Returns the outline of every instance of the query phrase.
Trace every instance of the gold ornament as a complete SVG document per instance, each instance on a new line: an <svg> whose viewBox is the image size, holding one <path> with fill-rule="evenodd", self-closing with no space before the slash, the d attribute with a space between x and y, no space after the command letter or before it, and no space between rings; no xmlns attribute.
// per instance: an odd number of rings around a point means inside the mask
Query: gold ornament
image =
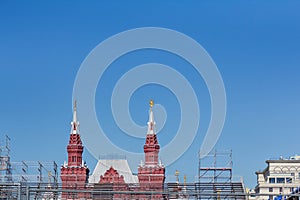
<svg viewBox="0 0 300 200"><path fill-rule="evenodd" d="M151 108L154 106L154 101L152 100L150 100L149 104Z"/></svg>

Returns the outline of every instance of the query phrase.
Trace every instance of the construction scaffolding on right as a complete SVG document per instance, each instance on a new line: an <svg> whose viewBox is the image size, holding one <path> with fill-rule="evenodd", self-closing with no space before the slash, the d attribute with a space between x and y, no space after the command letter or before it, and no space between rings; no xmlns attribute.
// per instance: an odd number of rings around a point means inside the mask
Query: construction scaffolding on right
<svg viewBox="0 0 300 200"><path fill-rule="evenodd" d="M199 156L198 177L198 182L197 186L199 196L198 199L241 199L245 199L245 191L243 182L241 178L238 180L233 180L232 171L232 164L233 166L232 157L232 150L218 151L214 150L203 158Z"/></svg>

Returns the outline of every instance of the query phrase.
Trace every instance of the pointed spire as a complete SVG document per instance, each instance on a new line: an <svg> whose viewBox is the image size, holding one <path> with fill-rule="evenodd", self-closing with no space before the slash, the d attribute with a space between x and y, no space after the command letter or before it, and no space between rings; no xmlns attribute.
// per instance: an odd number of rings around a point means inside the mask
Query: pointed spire
<svg viewBox="0 0 300 200"><path fill-rule="evenodd" d="M149 116L149 120L147 124L148 124L148 129L147 134L155 134L155 124L156 124L154 120L154 117L152 108L154 105L154 101L152 100L150 100L149 105L150 105Z"/></svg>
<svg viewBox="0 0 300 200"><path fill-rule="evenodd" d="M79 134L79 122L77 120L77 103L75 99L73 109L73 121L71 123L71 134Z"/></svg>
<svg viewBox="0 0 300 200"><path fill-rule="evenodd" d="M73 107L73 122L77 122L77 103L75 99Z"/></svg>

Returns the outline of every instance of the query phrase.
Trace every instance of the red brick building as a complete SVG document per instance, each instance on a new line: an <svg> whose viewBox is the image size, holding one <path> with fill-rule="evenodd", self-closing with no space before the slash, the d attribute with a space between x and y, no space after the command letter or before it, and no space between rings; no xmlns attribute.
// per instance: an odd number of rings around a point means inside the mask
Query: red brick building
<svg viewBox="0 0 300 200"><path fill-rule="evenodd" d="M89 170L83 161L82 156L83 151L83 147L79 132L79 122L77 121L76 106L76 102L74 103L73 120L71 123L71 131L70 136L69 143L67 147L68 158L68 162L64 164L61 168L61 175L60 175L62 183L62 190L83 190L85 189L89 174ZM62 195L62 199L84 199L87 197L85 193L81 193L63 192Z"/></svg>
<svg viewBox="0 0 300 200"><path fill-rule="evenodd" d="M160 162L159 161L158 156L160 148L160 146L158 142L156 134L154 117L152 108L153 106L153 101L150 101L150 109L149 114L148 129L146 137L146 141L144 147L145 158L145 162L141 164L138 168L138 172L139 186L141 191L163 191L163 187L165 178L165 169L164 165ZM155 198L157 199L161 199L163 195L156 195Z"/></svg>
<svg viewBox="0 0 300 200"><path fill-rule="evenodd" d="M90 185L88 190L94 190L94 196L88 196L84 193L78 193L76 197L70 195L71 193L64 192L61 199L66 199L70 198L77 199L83 198L104 199L163 199L162 193L164 188L165 174L165 168L159 159L158 153L159 155L160 146L158 142L156 134L154 116L152 108L154 104L153 101L150 101L150 106L148 126L144 147L145 159L138 167L138 174L137 176L132 173L126 160L99 160L89 180ZM74 112L69 144L67 148L68 152L68 164L65 164L61 169L61 177L63 189L72 189L87 190L86 186L89 170L86 165L82 161L82 156L83 148L79 132L79 124L76 117L76 104L75 102ZM110 191L107 193L95 192L97 191Z"/></svg>

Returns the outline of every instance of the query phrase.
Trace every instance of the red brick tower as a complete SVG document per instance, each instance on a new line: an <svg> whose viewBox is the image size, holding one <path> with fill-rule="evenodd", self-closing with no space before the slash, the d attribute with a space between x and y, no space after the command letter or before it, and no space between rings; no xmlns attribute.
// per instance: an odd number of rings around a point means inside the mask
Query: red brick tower
<svg viewBox="0 0 300 200"><path fill-rule="evenodd" d="M83 147L79 132L79 122L77 121L76 106L76 100L74 103L73 117L73 121L71 123L71 131L70 136L69 143L67 147L68 157L68 163L64 163L64 164L61 168L61 175L60 175L62 183L62 189L75 190L83 190L88 179L89 171L88 167L84 163L82 157ZM62 199L80 199L85 198L85 194L81 193L73 194L75 193L62 192Z"/></svg>
<svg viewBox="0 0 300 200"><path fill-rule="evenodd" d="M154 103L151 99L150 104L149 118L148 125L148 129L146 137L146 141L144 147L145 158L145 162L140 165L138 169L138 177L141 190L147 190L159 192L163 190L163 188L165 177L165 167L158 160L158 155L160 148L160 146L157 139L155 128L155 124L154 117L152 109ZM161 199L163 195L156 195L151 199Z"/></svg>

